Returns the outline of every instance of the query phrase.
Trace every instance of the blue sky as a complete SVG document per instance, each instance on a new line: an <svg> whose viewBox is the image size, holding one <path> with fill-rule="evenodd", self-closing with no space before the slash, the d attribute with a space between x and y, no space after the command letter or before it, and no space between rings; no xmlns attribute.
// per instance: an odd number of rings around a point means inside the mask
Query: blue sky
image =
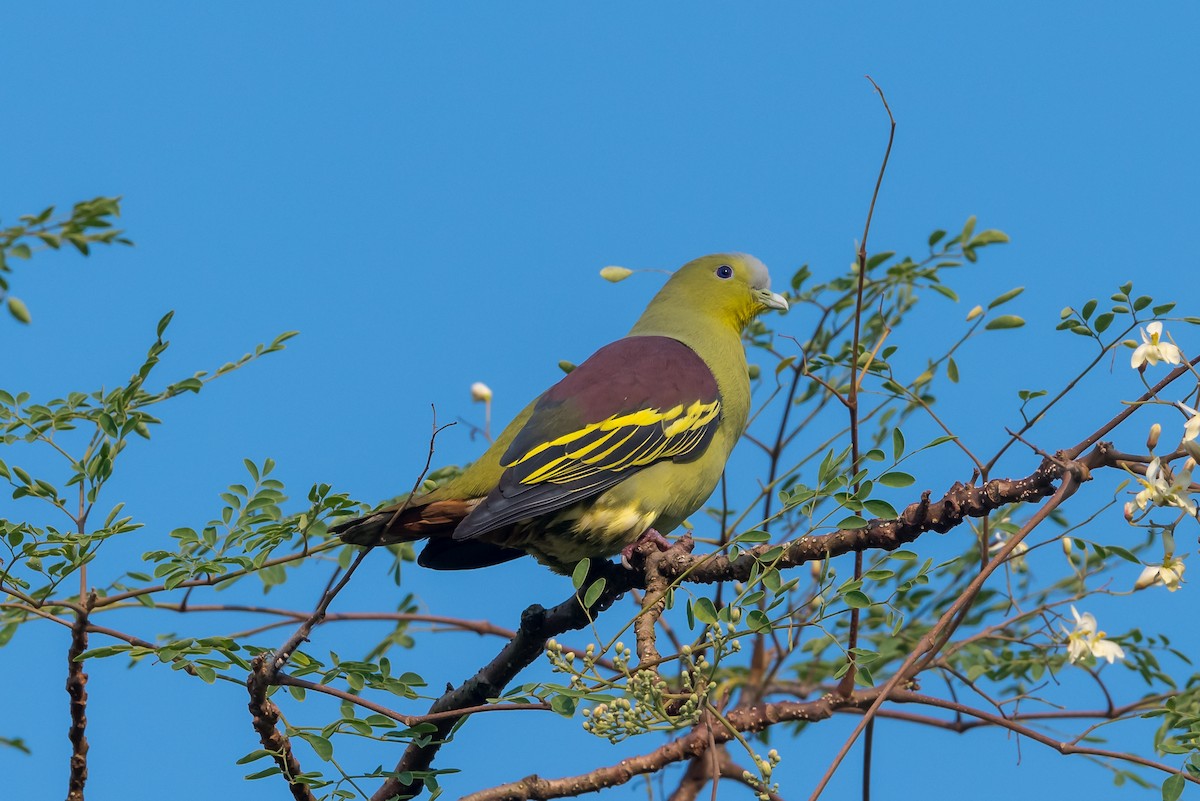
<svg viewBox="0 0 1200 801"><path fill-rule="evenodd" d="M441 420L480 417L467 388L479 379L493 387L498 422L558 377L558 360L578 361L627 329L659 283L651 273L613 287L595 276L602 265L671 268L708 251L743 250L763 258L781 285L800 263L830 277L850 264L886 138L886 119L865 73L881 84L897 117L896 144L871 231L872 248L918 253L931 229L958 226L971 214L1013 238L959 278L960 305L934 300L903 341L914 347L949 330L973 306L1019 284L1030 288L1011 308L1031 323L996 350L979 346L951 398L953 420L986 451L1015 419L1015 389L1052 385L1088 355L1082 344L1052 330L1059 310L1133 279L1140 291L1196 309L1194 224L1198 217L1197 7L1179 2L1134 10L1129 4L603 4L216 4L189 7L156 3L46 10L35 4L10 4L0 54L7 122L0 131L0 220L102 194L124 195L124 225L138 246L80 258L44 254L15 274L14 290L33 310L32 328L1 321L0 387L48 396L122 382L137 365L163 312L177 310L163 372L173 378L216 366L285 330L302 331L286 351L172 405L154 442L136 449L109 494L147 524L146 540L216 512L218 491L241 478L241 458L274 458L294 497L319 480L371 501L406 490L423 463L433 403ZM200 687L167 670L93 665L91 799L129 798L131 773L142 790L162 787L181 768L192 777L181 799L284 790L243 785L232 761L255 746L240 694ZM65 780L64 632L30 626L0 658L3 734L26 737L34 756L0 751L0 770L25 798L57 797ZM454 746L468 777L447 780L448 795L535 772L559 776L614 755L563 721L552 744L501 737L507 722L472 721ZM472 575L408 574L404 583L433 609L513 625L522 607L564 596L565 582L525 564ZM1015 747L998 735L924 735L914 756L912 729L881 728L878 799L909 798L933 768L947 768L946 788L976 777L928 754L966 758L986 748L1005 768L1017 760ZM1050 787L1107 791L1108 777L1080 760L1051 759L1029 744L1001 787L972 785L978 799L1051 794ZM1088 384L1081 415L1047 429L1045 447L1071 445L1135 391L1121 365ZM413 653L435 685L471 673L498 643L450 634ZM799 741L784 795L800 795L841 736L814 731ZM400 595L380 569L346 594L344 609L392 608ZM438 462L465 462L480 450L461 425L439 441ZM327 635L349 653L378 632L348 629ZM1157 611L1175 615L1195 604L1178 592ZM127 624L146 636L168 625L132 615ZM970 477L961 464L949 464L929 484ZM313 603L317 581L287 596L296 606ZM787 316L780 330L801 332L811 320Z"/></svg>

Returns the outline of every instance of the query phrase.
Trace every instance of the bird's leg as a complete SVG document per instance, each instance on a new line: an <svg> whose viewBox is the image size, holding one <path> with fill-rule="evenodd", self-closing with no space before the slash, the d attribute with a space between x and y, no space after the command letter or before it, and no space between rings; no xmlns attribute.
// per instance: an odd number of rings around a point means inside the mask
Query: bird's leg
<svg viewBox="0 0 1200 801"><path fill-rule="evenodd" d="M672 548L672 543L654 528L648 528L638 539L623 548L620 553L622 565L627 569L634 569L630 559L636 549L644 542L651 542L662 553Z"/></svg>

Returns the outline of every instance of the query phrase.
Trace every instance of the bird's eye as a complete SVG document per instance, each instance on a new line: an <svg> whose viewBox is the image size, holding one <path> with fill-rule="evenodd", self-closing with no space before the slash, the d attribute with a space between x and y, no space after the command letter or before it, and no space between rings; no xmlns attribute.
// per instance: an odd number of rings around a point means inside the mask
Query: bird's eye
<svg viewBox="0 0 1200 801"><path fill-rule="evenodd" d="M723 264L716 268L715 273L720 279L728 279L732 277L734 272L731 266Z"/></svg>

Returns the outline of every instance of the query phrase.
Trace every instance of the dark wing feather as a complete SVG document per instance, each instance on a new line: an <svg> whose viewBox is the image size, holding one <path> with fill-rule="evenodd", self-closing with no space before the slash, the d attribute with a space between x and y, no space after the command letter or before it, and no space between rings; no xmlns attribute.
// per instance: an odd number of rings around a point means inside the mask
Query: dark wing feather
<svg viewBox="0 0 1200 801"><path fill-rule="evenodd" d="M512 560L527 554L521 550L502 547L485 541L477 540L458 541L450 538L431 538L418 557L418 564L424 567L441 570L456 570L486 567Z"/></svg>
<svg viewBox="0 0 1200 801"><path fill-rule="evenodd" d="M638 470L661 460L690 461L701 456L718 427L721 407L718 387L709 367L688 346L667 337L651 336L624 338L601 349L541 396L530 418L501 459L505 471L496 487L455 530L454 539L462 540L558 510L610 488Z"/></svg>

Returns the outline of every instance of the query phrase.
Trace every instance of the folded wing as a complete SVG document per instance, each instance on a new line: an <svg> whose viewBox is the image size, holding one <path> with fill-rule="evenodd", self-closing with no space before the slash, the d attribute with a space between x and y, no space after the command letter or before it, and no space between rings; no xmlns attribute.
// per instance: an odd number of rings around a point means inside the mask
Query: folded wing
<svg viewBox="0 0 1200 801"><path fill-rule="evenodd" d="M505 470L497 487L455 528L454 539L460 541L559 510L600 493L649 465L668 459L680 462L695 460L705 451L717 429L721 413L721 399L713 373L694 351L676 340L659 336L635 336L619 340L601 349L541 397L530 418L501 459Z"/></svg>

